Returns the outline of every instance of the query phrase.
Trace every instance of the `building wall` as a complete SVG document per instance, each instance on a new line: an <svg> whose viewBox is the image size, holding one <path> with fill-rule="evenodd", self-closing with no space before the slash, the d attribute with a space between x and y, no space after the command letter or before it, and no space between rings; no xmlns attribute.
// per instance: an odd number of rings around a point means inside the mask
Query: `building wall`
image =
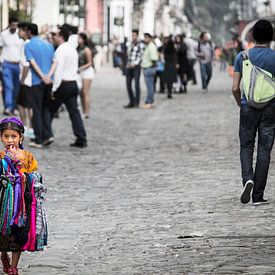
<svg viewBox="0 0 275 275"><path fill-rule="evenodd" d="M99 0L88 0L90 1L86 1L86 23L85 29L92 33L102 33L103 31L103 1Z"/></svg>
<svg viewBox="0 0 275 275"><path fill-rule="evenodd" d="M0 13L1 17L0 19L1 21L0 26L1 30L5 29L8 25L8 17L9 5L8 0L2 0L0 1L1 15Z"/></svg>
<svg viewBox="0 0 275 275"><path fill-rule="evenodd" d="M129 38L131 37L132 27L132 21L133 5L132 1L124 0L111 0L104 9L109 10L107 17L108 16L109 17L105 23L109 24L108 29L109 27L109 32L110 38L113 38L114 36L118 37L121 42L123 41L124 37L128 37Z"/></svg>
<svg viewBox="0 0 275 275"><path fill-rule="evenodd" d="M62 23L60 22L59 11L59 1L57 0L36 0L34 4L32 16L32 21L38 25L40 27L45 24L47 24L50 26L57 26L55 25Z"/></svg>

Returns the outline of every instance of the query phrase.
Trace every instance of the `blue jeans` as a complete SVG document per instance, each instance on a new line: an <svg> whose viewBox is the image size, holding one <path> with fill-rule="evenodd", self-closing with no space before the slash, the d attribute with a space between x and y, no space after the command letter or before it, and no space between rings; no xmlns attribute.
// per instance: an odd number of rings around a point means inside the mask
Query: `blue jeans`
<svg viewBox="0 0 275 275"><path fill-rule="evenodd" d="M200 63L201 78L202 82L202 87L203 89L207 89L209 83L212 76L212 63L210 62L206 63Z"/></svg>
<svg viewBox="0 0 275 275"><path fill-rule="evenodd" d="M15 64L4 61L3 63L2 70L3 83L4 93L4 103L5 109L10 109L8 110L13 111L16 107L16 99L18 94L19 88L19 72L20 74L19 64Z"/></svg>
<svg viewBox="0 0 275 275"><path fill-rule="evenodd" d="M134 105L138 106L140 102L140 74L141 70L140 66L136 66L133 68L127 68L126 71L126 75L127 89L129 97L129 103L134 106ZM135 96L132 87L132 81L134 78L135 86Z"/></svg>
<svg viewBox="0 0 275 275"><path fill-rule="evenodd" d="M240 155L242 171L243 185L249 180L254 180L254 187L252 195L252 200L255 202L263 199L263 196L267 180L270 162L270 156L274 142L275 132L275 100L272 103L263 109L255 109L246 104L241 104L239 133L240 141ZM253 156L255 143L255 139L258 132L258 144L256 165L253 171Z"/></svg>
<svg viewBox="0 0 275 275"><path fill-rule="evenodd" d="M147 89L147 97L145 103L146 104L153 104L154 102L154 98L155 88L154 81L156 72L156 68L155 67L151 67L149 68L145 68L144 71L144 76Z"/></svg>

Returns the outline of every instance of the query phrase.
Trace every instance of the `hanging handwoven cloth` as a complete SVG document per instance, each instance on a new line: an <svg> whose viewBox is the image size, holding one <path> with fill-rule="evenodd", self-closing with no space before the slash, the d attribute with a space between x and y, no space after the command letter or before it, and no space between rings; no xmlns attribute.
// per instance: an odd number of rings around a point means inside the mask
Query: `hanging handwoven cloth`
<svg viewBox="0 0 275 275"><path fill-rule="evenodd" d="M21 172L19 170L20 167L18 161L13 160L9 155L6 155L1 162L0 189L0 231L3 236L7 236L11 234L11 226L17 226L18 218L20 211L20 207L22 204L22 190L23 184Z"/></svg>

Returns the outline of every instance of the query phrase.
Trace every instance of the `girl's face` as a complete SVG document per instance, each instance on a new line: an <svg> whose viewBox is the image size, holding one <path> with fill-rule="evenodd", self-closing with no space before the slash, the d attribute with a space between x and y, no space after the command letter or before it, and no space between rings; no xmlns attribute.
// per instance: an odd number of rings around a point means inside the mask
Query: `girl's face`
<svg viewBox="0 0 275 275"><path fill-rule="evenodd" d="M22 136L17 131L9 129L5 129L1 134L1 140L7 150L14 148L18 150L20 142L22 142Z"/></svg>

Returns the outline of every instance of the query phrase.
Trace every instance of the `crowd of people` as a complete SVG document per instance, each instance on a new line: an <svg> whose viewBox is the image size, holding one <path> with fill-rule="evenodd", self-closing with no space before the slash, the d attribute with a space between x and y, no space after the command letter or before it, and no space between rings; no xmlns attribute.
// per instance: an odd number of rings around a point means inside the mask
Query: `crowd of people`
<svg viewBox="0 0 275 275"><path fill-rule="evenodd" d="M132 41L128 42L126 38L123 43L115 42L113 57L114 66L122 69L123 73L126 77L126 84L129 97L129 102L124 108L130 108L139 107L140 103L140 79L141 71L143 70L145 82L147 90L147 96L143 108L149 109L154 107L154 96L157 84L159 81L159 93L164 93L167 89L167 98L171 99L174 91L181 93L187 93L187 85L190 80L194 85L198 84L194 66L197 60L199 60L202 83L202 89L203 93L207 93L209 84L212 74L212 63L214 56L214 48L212 44L210 34L206 32L202 32L198 41L190 37L186 37L185 34L160 38L145 32L143 41L138 39L139 35L138 30L132 30ZM135 83L135 92L133 91L132 86L133 79ZM179 89L175 88L175 83L178 83Z"/></svg>
<svg viewBox="0 0 275 275"><path fill-rule="evenodd" d="M10 18L8 28L3 31L0 35L1 61L1 76L3 104L3 115L8 116L19 115L25 126L25 136L30 138L29 146L40 148L47 146L54 142L52 123L53 118L57 117L60 110L65 105L68 111L76 141L69 145L76 147L83 148L87 146L86 132L84 126L83 119L88 119L90 110L90 92L91 86L95 73L93 65L93 58L96 53L90 38L86 32L78 33L78 28L67 24L57 27L56 30L39 33L37 24L26 22L20 22L15 18ZM82 113L78 108L78 95L80 95L82 108Z"/></svg>

